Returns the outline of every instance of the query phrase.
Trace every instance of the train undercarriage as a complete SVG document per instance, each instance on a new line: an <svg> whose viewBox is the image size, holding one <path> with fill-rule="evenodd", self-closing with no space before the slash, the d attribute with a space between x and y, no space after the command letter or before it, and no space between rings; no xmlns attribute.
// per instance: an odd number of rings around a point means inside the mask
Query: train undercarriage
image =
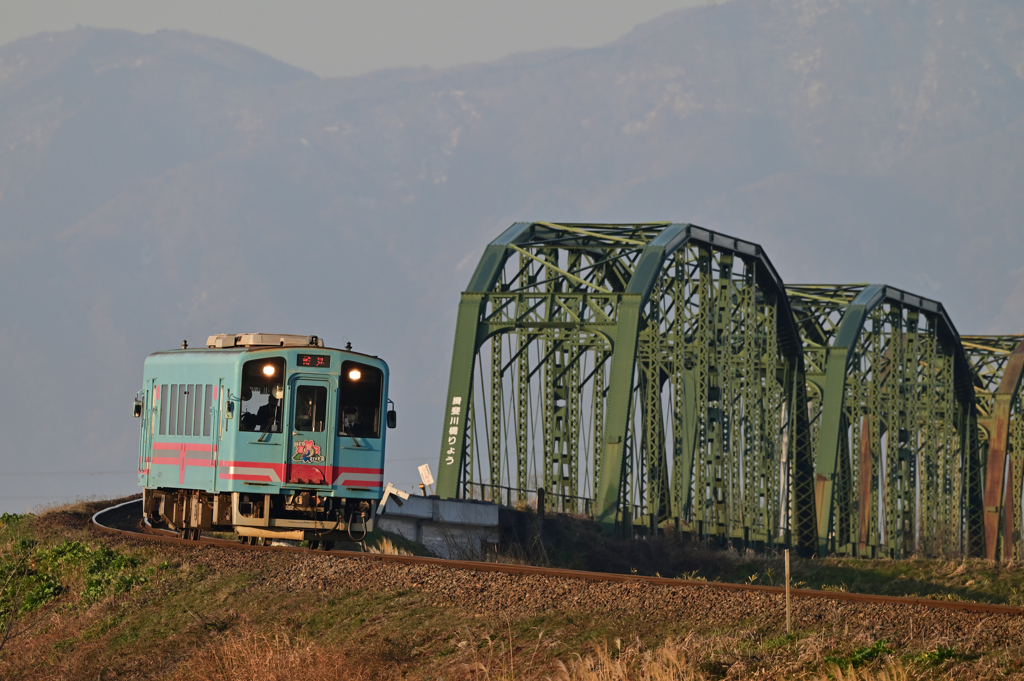
<svg viewBox="0 0 1024 681"><path fill-rule="evenodd" d="M243 543L266 543L275 540L308 541L311 547L328 548L338 541L359 542L374 528L370 502L364 499L343 499L319 496L314 489L283 494L258 494L238 492L213 493L197 490L144 488L143 507L145 517L152 526L177 531L183 538L198 539L203 531L218 532L235 532Z"/></svg>

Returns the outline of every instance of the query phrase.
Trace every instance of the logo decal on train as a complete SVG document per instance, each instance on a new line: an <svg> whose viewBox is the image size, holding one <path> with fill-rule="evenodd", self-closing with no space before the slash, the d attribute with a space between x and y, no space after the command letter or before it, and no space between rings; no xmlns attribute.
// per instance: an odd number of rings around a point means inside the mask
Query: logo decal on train
<svg viewBox="0 0 1024 681"><path fill-rule="evenodd" d="M293 461L308 463L322 463L326 460L321 451L320 446L315 444L312 440L306 440L295 443L295 453L293 457Z"/></svg>

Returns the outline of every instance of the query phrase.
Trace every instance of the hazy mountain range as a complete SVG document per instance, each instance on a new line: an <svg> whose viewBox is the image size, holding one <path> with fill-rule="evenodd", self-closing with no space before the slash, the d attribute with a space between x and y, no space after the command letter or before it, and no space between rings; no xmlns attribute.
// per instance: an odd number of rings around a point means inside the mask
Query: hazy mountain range
<svg viewBox="0 0 1024 681"><path fill-rule="evenodd" d="M962 333L1020 332L1024 326L1024 5L1002 0L735 0L724 5L672 12L599 49L536 52L448 70L390 70L350 79L325 80L234 44L177 31L147 35L85 28L36 36L0 47L0 433L0 510L23 510L32 498L133 490L137 427L129 412L146 354L219 332L257 331L314 334L388 359L401 423L391 439L387 479L409 485L420 462L435 463L457 300L485 243L515 220L688 221L762 244L786 282L886 282L943 301ZM126 474L73 475L124 470Z"/></svg>

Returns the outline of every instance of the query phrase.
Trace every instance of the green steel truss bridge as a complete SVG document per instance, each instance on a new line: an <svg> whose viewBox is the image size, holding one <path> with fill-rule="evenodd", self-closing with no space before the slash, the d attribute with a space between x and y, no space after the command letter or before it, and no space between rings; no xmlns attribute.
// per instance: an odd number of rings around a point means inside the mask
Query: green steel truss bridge
<svg viewBox="0 0 1024 681"><path fill-rule="evenodd" d="M687 224L561 224L515 223L487 247L459 304L436 490L444 498L482 499L509 505L537 504L549 511L588 515L613 533L686 533L695 539L758 549L792 547L805 554L905 557L911 554L1021 559L1021 499L1024 470L1024 407L1021 400L1024 336L960 336L941 304L885 285L785 285L760 246Z"/></svg>

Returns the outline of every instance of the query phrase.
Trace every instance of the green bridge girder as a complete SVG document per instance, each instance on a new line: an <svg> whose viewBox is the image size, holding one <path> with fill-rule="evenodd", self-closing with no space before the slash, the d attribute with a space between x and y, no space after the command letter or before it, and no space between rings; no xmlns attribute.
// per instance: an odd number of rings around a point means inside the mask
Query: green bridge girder
<svg viewBox="0 0 1024 681"><path fill-rule="evenodd" d="M515 223L487 247L459 304L436 491L444 498L473 498L593 516L610 532L685 532L696 538L753 547L789 546L806 553L901 557L911 554L1021 556L1021 482L1024 448L1020 392L1024 361L1024 337L960 337L941 304L881 284L785 286L760 246L687 224Z"/></svg>
<svg viewBox="0 0 1024 681"><path fill-rule="evenodd" d="M816 512L819 555L836 554L901 557L919 550L935 554L956 555L980 537L980 472L977 451L968 447L974 428L974 398L970 368L955 328L941 304L884 285L861 284L841 286L816 285L790 286L787 290L803 338L807 372L812 446L815 453Z"/></svg>
<svg viewBox="0 0 1024 681"><path fill-rule="evenodd" d="M983 500L984 556L989 559L1019 560L1022 556L1021 507L1024 448L1024 405L1021 398L1022 375L1024 371L1024 335L1011 336L965 336L961 339L974 373L976 406L976 429L978 444L978 458L984 469Z"/></svg>

